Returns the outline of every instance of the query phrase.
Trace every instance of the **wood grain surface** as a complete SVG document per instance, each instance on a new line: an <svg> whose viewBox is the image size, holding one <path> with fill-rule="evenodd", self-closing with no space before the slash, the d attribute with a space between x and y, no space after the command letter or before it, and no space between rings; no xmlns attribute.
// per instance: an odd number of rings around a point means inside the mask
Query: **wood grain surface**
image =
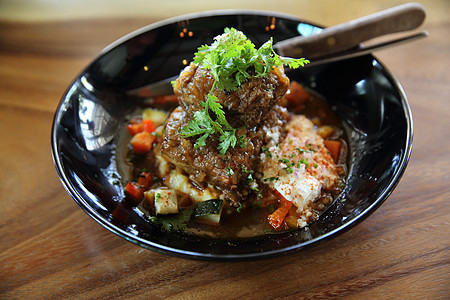
<svg viewBox="0 0 450 300"><path fill-rule="evenodd" d="M149 13L149 17L106 15L96 18L78 19L75 14L70 18L42 20L4 19L0 21L0 299L270 299L279 298L306 299L342 297L358 299L450 299L450 220L449 216L450 114L450 18L429 16L423 28L429 30L430 36L426 39L375 54L395 75L402 85L409 99L414 119L414 147L409 165L400 183L386 202L372 215L356 227L336 238L300 252L282 257L242 263L212 263L176 258L144 249L128 242L103 228L82 211L66 192L60 182L51 158L50 133L53 115L60 99L70 82L96 55L100 50L121 36L166 16ZM430 12L450 11L450 4L445 1L423 2ZM332 18L327 7L322 7L323 14L329 19L313 21L330 25L344 20ZM350 6L356 17L374 12L366 6L360 9ZM361 2L349 1L353 5Z"/></svg>

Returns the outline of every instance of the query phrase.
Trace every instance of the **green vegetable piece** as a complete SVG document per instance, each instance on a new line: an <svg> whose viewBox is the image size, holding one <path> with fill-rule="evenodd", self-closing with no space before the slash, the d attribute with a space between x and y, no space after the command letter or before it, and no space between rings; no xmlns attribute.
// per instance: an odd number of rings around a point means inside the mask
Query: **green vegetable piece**
<svg viewBox="0 0 450 300"><path fill-rule="evenodd" d="M219 224L220 222L221 213L223 208L223 200L219 199L211 199L213 200L208 200L198 203L195 209L193 214L194 220L198 222L210 224L215 225Z"/></svg>

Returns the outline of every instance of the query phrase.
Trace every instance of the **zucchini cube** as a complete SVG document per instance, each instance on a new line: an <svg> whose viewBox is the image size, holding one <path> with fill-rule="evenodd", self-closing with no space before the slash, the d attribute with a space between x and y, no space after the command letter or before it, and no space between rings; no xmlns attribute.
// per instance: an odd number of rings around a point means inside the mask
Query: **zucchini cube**
<svg viewBox="0 0 450 300"><path fill-rule="evenodd" d="M208 200L198 203L196 208L194 212L194 220L197 222L215 225L219 224L223 207L223 200L219 199L211 199L213 200Z"/></svg>

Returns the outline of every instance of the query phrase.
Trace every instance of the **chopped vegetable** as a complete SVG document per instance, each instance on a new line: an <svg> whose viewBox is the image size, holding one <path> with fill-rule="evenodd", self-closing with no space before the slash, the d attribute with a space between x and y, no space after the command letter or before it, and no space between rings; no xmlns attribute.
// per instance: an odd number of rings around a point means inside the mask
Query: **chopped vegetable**
<svg viewBox="0 0 450 300"><path fill-rule="evenodd" d="M151 173L147 172L142 172L139 176L138 180L138 184L148 189L151 185L153 181L153 179Z"/></svg>
<svg viewBox="0 0 450 300"><path fill-rule="evenodd" d="M288 90L284 96L288 102L289 107L290 105L295 110L299 110L303 109L305 103L309 101L310 96L306 90L305 91L304 87L297 82L296 81L292 81Z"/></svg>
<svg viewBox="0 0 450 300"><path fill-rule="evenodd" d="M320 126L317 130L317 132L321 137L325 139L330 137L331 136L335 133L335 128L333 126L325 125L324 126Z"/></svg>
<svg viewBox="0 0 450 300"><path fill-rule="evenodd" d="M139 120L140 121L134 120L133 120L127 125L127 129L130 135L130 136L134 136L138 133L142 132L144 129L144 124Z"/></svg>
<svg viewBox="0 0 450 300"><path fill-rule="evenodd" d="M298 220L299 217L291 213L294 208L295 211L295 206L292 206L288 213L287 214L285 218L284 222L287 226L288 228L293 229L297 228L299 227Z"/></svg>
<svg viewBox="0 0 450 300"><path fill-rule="evenodd" d="M125 188L126 193L130 196L136 200L139 200L143 198L144 192L146 189L146 188L137 183L133 182L128 182L128 183Z"/></svg>
<svg viewBox="0 0 450 300"><path fill-rule="evenodd" d="M142 115L143 120L152 120L154 127L157 127L165 122L169 115L167 112L151 108L147 108L143 110Z"/></svg>
<svg viewBox="0 0 450 300"><path fill-rule="evenodd" d="M342 144L340 141L334 140L325 140L324 143L325 146L328 150L333 159L336 163L339 161Z"/></svg>
<svg viewBox="0 0 450 300"><path fill-rule="evenodd" d="M142 121L143 125L143 131L150 133L154 132L155 131L155 127L152 120L150 119L145 119Z"/></svg>
<svg viewBox="0 0 450 300"><path fill-rule="evenodd" d="M284 197L280 196L280 206L272 213L268 216L268 221L271 226L275 229L280 229L288 212L292 205L292 202L285 199Z"/></svg>
<svg viewBox="0 0 450 300"><path fill-rule="evenodd" d="M157 216L159 214L174 214L178 213L178 207L177 198L175 190L166 188L160 188L150 191L153 193L154 197L154 205Z"/></svg>
<svg viewBox="0 0 450 300"><path fill-rule="evenodd" d="M209 224L216 225L220 223L220 219L223 206L223 200L219 199L211 199L213 200L208 200L198 203L194 211L194 217L195 221Z"/></svg>
<svg viewBox="0 0 450 300"><path fill-rule="evenodd" d="M140 132L133 136L129 143L133 146L133 151L138 154L144 154L151 150L153 146L153 143L155 140L157 138L150 133L146 131L142 131L144 132Z"/></svg>
<svg viewBox="0 0 450 300"><path fill-rule="evenodd" d="M145 131L149 133L151 133L155 131L155 127L152 120L150 119L141 120L139 119L133 119L127 126L128 131L131 136L135 136L137 134Z"/></svg>

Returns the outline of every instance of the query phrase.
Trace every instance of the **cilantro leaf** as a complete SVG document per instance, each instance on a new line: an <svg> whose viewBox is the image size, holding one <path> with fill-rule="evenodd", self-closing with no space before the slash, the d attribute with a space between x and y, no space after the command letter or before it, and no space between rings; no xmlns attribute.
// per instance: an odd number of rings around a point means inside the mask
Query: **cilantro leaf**
<svg viewBox="0 0 450 300"><path fill-rule="evenodd" d="M232 128L229 124L225 117L225 113L222 109L222 106L218 101L217 97L213 95L209 95L206 104L206 108L208 108L212 110L216 116L219 124L224 127L228 129Z"/></svg>
<svg viewBox="0 0 450 300"><path fill-rule="evenodd" d="M188 124L182 128L179 129L179 133L184 137L191 137L201 135L201 137L197 139L196 143L194 145L195 148L201 147L206 145L206 140L210 135L215 133L214 127L211 123L211 121L207 110L203 110L201 111L196 111L192 120L188 122Z"/></svg>
<svg viewBox="0 0 450 300"><path fill-rule="evenodd" d="M177 215L160 215L149 217L149 220L154 223L160 225L163 231L181 231L185 229L187 225L191 218L192 212L193 214L193 209L185 209L180 211Z"/></svg>
<svg viewBox="0 0 450 300"><path fill-rule="evenodd" d="M198 111L194 113L194 116L192 120L188 122L188 124L182 128L179 129L179 133L184 137L190 137L206 133L210 133L210 134L214 133L214 130L212 130L211 125L209 120L205 115L206 111Z"/></svg>
<svg viewBox="0 0 450 300"><path fill-rule="evenodd" d="M223 155L225 154L227 150L230 146L233 148L234 148L237 142L237 139L235 133L236 130L234 129L230 130L228 130L224 131L222 135L219 138L220 143L219 144L218 149L220 154Z"/></svg>
<svg viewBox="0 0 450 300"><path fill-rule="evenodd" d="M272 37L257 50L255 46L250 40L248 40L244 33L233 28L225 28L224 34L215 37L214 42L210 45L203 45L199 47L193 58L194 63L201 66L209 71L214 80L211 90L204 101L201 103L204 109L199 112L194 113L193 119L183 128L179 132L184 137L191 137L201 135L197 140L194 147L203 147L206 143L206 139L211 135L215 133L219 133L219 144L218 149L220 154L224 155L229 147L234 147L237 143L241 146L245 146L245 139L240 137L238 142L236 135L237 129L233 128L226 119L224 111L216 96L211 93L214 88L232 92L238 90L243 83L252 77L263 77L268 75L274 67L286 65L292 68L297 68L310 62L306 59L302 58L298 59L282 57L276 54L273 48L273 42ZM214 121L210 115L210 110L215 116Z"/></svg>

